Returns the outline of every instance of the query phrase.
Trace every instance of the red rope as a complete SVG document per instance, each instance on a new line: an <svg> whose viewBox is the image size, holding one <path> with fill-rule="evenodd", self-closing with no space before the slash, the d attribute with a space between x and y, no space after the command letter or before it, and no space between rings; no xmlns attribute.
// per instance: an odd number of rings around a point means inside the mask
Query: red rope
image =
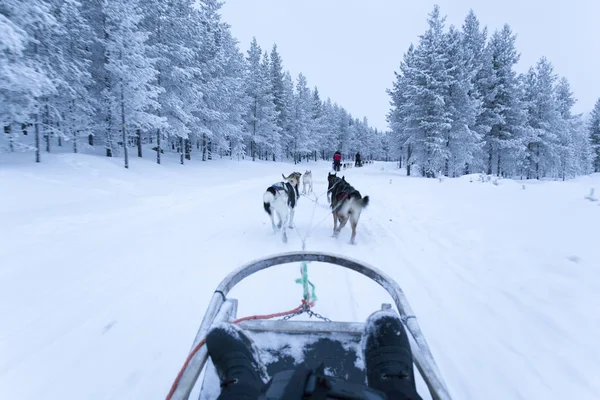
<svg viewBox="0 0 600 400"><path fill-rule="evenodd" d="M234 324L249 320L262 320L275 318L298 313L308 304L308 307L311 307L315 304L312 302L307 304L306 300L302 300L301 305L291 310L282 312L264 315L256 315L240 318L233 321ZM166 400L170 400L174 393L185 370L194 356L205 343L207 338L204 338L195 346L189 354L184 363L182 367L176 377L166 398Z"/></svg>

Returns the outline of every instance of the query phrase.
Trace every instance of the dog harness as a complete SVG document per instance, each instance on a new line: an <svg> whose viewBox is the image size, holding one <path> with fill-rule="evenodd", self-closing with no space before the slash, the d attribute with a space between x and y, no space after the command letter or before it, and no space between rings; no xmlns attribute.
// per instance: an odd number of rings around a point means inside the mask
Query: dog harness
<svg viewBox="0 0 600 400"><path fill-rule="evenodd" d="M299 199L299 196L296 191L294 187L288 182L280 182L280 183L272 185L271 187L277 192L284 191L288 196L288 205L291 207L295 207L296 204ZM291 196L290 193L294 193Z"/></svg>

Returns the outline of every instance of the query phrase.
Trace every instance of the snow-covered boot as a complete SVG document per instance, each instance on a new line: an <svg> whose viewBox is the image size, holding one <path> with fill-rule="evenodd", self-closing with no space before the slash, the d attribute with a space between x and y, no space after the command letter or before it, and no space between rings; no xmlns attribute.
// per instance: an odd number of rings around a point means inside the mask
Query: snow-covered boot
<svg viewBox="0 0 600 400"><path fill-rule="evenodd" d="M265 372L259 361L258 352L251 339L246 336L242 329L232 324L221 324L210 331L206 339L208 353L216 369L221 382L221 394L218 399L223 400L230 399L251 400L257 400L264 383Z"/></svg>
<svg viewBox="0 0 600 400"><path fill-rule="evenodd" d="M374 313L367 319L362 340L367 379L369 387L384 392L390 399L405 400L422 400L416 390L412 354L407 334L398 315L390 310L382 310Z"/></svg>

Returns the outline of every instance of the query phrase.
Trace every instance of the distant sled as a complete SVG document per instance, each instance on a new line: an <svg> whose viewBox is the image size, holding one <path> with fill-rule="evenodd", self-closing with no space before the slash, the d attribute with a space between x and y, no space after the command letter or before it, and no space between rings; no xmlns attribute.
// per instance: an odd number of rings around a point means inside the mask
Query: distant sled
<svg viewBox="0 0 600 400"><path fill-rule="evenodd" d="M284 253L252 261L229 274L216 289L202 321L185 364L174 382L167 399L188 399L203 370L204 375L199 394L199 400L217 399L219 392L219 380L214 367L208 356L203 340L211 327L225 321L238 323L253 340L258 347L261 354L268 354L266 358L261 357L265 363L268 375L272 376L278 372L291 369L303 361L286 353L290 346L302 347L294 349L293 354L302 354L305 360L322 359L329 363L335 360L336 376L345 377L348 381L365 384L365 372L355 360L363 360L359 344L365 323L331 321L313 312L306 303L290 312L271 315L267 318L285 316L283 320L267 320L253 317L236 320L238 300L226 297L230 290L242 280L255 273L277 265L300 262L319 262L333 264L356 271L381 285L392 297L409 336L414 362L434 400L451 400L449 393L409 304L399 285L384 273L365 263L330 253L301 251ZM309 321L290 321L290 317L305 312L322 320ZM391 304L383 304L381 309L391 309Z"/></svg>

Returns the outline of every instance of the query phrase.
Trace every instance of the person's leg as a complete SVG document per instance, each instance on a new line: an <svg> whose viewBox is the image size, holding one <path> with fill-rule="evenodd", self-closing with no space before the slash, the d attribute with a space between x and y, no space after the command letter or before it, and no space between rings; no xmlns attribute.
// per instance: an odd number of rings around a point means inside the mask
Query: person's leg
<svg viewBox="0 0 600 400"><path fill-rule="evenodd" d="M391 311L376 311L367 320L363 337L364 353L367 379L369 387L384 392L390 399L405 400L422 400L416 390L412 354L407 334L397 314Z"/></svg>
<svg viewBox="0 0 600 400"><path fill-rule="evenodd" d="M257 400L264 385L264 370L260 363L257 350L253 347L252 342L244 333L242 329L232 324L221 324L210 331L206 339L208 353L217 371L221 384L221 393L217 400Z"/></svg>

